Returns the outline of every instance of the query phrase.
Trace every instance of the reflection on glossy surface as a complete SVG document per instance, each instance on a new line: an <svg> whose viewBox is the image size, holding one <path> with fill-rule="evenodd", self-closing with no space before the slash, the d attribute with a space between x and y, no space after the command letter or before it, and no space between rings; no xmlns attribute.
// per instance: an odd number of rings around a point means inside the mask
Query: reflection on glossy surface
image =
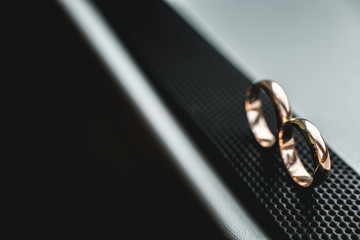
<svg viewBox="0 0 360 240"><path fill-rule="evenodd" d="M273 81L264 80L250 86L246 94L245 104L245 108L250 127L256 139L260 145L267 148L272 146L276 142L276 138L271 132L262 113L261 108L262 104L259 98L259 93L261 89L267 94L271 101L275 109L275 113L277 118L278 129L286 121L292 118L289 101L284 91L281 86L277 83Z"/></svg>
<svg viewBox="0 0 360 240"><path fill-rule="evenodd" d="M325 143L318 129L308 120L300 118L295 118L284 123L280 129L279 136L279 142L281 155L284 161L285 166L289 172L293 180L302 187L308 187L314 183L317 184L321 183L327 176L331 168L330 155ZM313 156L314 174L313 178L306 170L297 153L293 136L293 128L296 128L304 137L308 145Z"/></svg>

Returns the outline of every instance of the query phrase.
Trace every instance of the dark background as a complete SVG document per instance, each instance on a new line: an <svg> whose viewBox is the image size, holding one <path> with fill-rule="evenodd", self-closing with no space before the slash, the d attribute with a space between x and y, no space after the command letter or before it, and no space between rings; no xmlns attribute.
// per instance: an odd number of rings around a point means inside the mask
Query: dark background
<svg viewBox="0 0 360 240"><path fill-rule="evenodd" d="M185 239L218 239L223 237L173 168L168 158L103 68L75 29L56 4L46 1L15 1L1 5L2 35L1 48L3 108L4 167L5 185L10 191L3 194L9 201L4 205L10 214L5 217L13 235L52 237L56 236L69 237ZM359 175L330 149L333 167L332 173L320 187L304 190L292 182L275 147L266 151L258 146L249 128L243 107L244 94L251 81L233 66L165 4L153 1L140 0L136 1L95 1L98 6L160 95L206 155L210 163L264 229L276 239L357 239L359 231ZM307 145L296 142L300 156L311 156L306 153ZM272 105L264 103L263 109L266 116L271 116Z"/></svg>
<svg viewBox="0 0 360 240"><path fill-rule="evenodd" d="M1 10L3 31L1 48L3 93L4 101L5 136L6 144L4 148L7 157L3 161L10 166L4 169L9 175L4 182L11 192L5 196L10 200L6 208L10 213L7 221L14 235L20 234L51 237L62 236L131 238L182 239L188 238L215 239L222 238L217 229L195 198L169 163L168 159L120 91L114 84L78 33L55 3L47 1L6 1Z"/></svg>

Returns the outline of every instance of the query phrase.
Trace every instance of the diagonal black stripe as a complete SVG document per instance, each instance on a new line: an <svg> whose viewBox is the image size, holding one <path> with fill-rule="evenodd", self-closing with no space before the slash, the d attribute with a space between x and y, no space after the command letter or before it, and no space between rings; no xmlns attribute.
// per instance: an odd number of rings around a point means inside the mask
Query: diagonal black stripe
<svg viewBox="0 0 360 240"><path fill-rule="evenodd" d="M151 1L138 1L130 3L107 3L96 1L98 5L148 76L174 112L204 148L214 164L241 198L245 200L256 216L261 217L260 221L276 236L286 236L290 239L358 239L360 234L359 217L360 195L360 176L335 154L331 151L333 169L328 179L319 188L303 190L296 186L287 174L277 150L263 151L256 143L248 126L244 110L245 91L251 82L225 59L164 3ZM271 114L271 104L265 105L265 114ZM306 145L300 145L297 150L306 151Z"/></svg>

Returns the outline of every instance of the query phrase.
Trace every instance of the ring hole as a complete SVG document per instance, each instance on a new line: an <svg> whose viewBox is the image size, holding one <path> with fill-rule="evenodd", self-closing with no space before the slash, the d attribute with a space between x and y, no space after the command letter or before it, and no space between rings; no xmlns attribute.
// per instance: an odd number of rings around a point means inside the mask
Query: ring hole
<svg viewBox="0 0 360 240"><path fill-rule="evenodd" d="M261 107L261 111L264 118L273 136L277 136L278 132L277 120L274 107L270 99L265 92L261 89L260 88L259 95L259 99L260 99L262 104Z"/></svg>
<svg viewBox="0 0 360 240"><path fill-rule="evenodd" d="M293 134L293 136L295 140L297 153L306 170L311 176L311 177L315 177L314 176L313 155L305 139L302 135L297 129L293 128L294 129Z"/></svg>
<svg viewBox="0 0 360 240"><path fill-rule="evenodd" d="M262 87L257 85L253 85L247 90L246 97L245 106L247 118L249 122L250 127L258 143L262 146L268 148L273 146L276 141L277 133L277 125L276 127L277 119L274 117L275 115L272 103L270 97L266 93L268 92L263 92Z"/></svg>
<svg viewBox="0 0 360 240"><path fill-rule="evenodd" d="M293 180L298 184L303 187L309 187L312 183L315 175L313 169L312 163L314 158L315 150L311 149L310 151L310 147L314 147L311 142L312 142L308 134L304 129L304 124L309 123L304 119L296 118L283 124L281 128L280 135L281 139L280 144L280 149L281 155L284 161L285 166Z"/></svg>

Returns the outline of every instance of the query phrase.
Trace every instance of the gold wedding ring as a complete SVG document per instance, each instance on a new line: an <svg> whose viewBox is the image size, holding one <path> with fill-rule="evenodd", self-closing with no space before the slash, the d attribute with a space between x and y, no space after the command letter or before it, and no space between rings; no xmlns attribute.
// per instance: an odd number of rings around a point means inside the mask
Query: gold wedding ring
<svg viewBox="0 0 360 240"><path fill-rule="evenodd" d="M308 187L311 185L316 185L322 182L328 175L331 168L330 155L327 147L318 129L308 120L300 118L294 118L282 124L279 134L279 142L280 152L286 168L295 182L302 187ZM293 129L295 128L300 132L305 139L313 157L314 176L310 175L304 166L296 150L295 142L293 136Z"/></svg>
<svg viewBox="0 0 360 240"><path fill-rule="evenodd" d="M326 145L318 129L308 120L300 118L292 118L289 101L284 91L279 84L273 81L264 80L250 86L246 93L245 102L245 108L250 127L258 143L263 147L269 148L276 142L276 138L271 132L268 126L261 110L261 101L259 97L260 90L264 91L270 99L273 105L277 119L279 134L279 143L280 153L285 166L291 177L300 187L307 187L317 185L323 181L328 175L331 168L330 154ZM298 130L305 139L312 154L314 174L312 175L306 170L296 150L295 140L292 133L294 129Z"/></svg>
<svg viewBox="0 0 360 240"><path fill-rule="evenodd" d="M269 128L264 117L261 109L262 105L261 101L259 97L260 90L264 91L270 99L274 107L277 120L278 130L283 123L292 118L289 101L284 91L281 86L277 83L273 81L264 80L254 84L249 87L246 93L245 102L245 108L250 127L258 143L262 146L268 148L272 146L276 141L276 137L272 133Z"/></svg>

